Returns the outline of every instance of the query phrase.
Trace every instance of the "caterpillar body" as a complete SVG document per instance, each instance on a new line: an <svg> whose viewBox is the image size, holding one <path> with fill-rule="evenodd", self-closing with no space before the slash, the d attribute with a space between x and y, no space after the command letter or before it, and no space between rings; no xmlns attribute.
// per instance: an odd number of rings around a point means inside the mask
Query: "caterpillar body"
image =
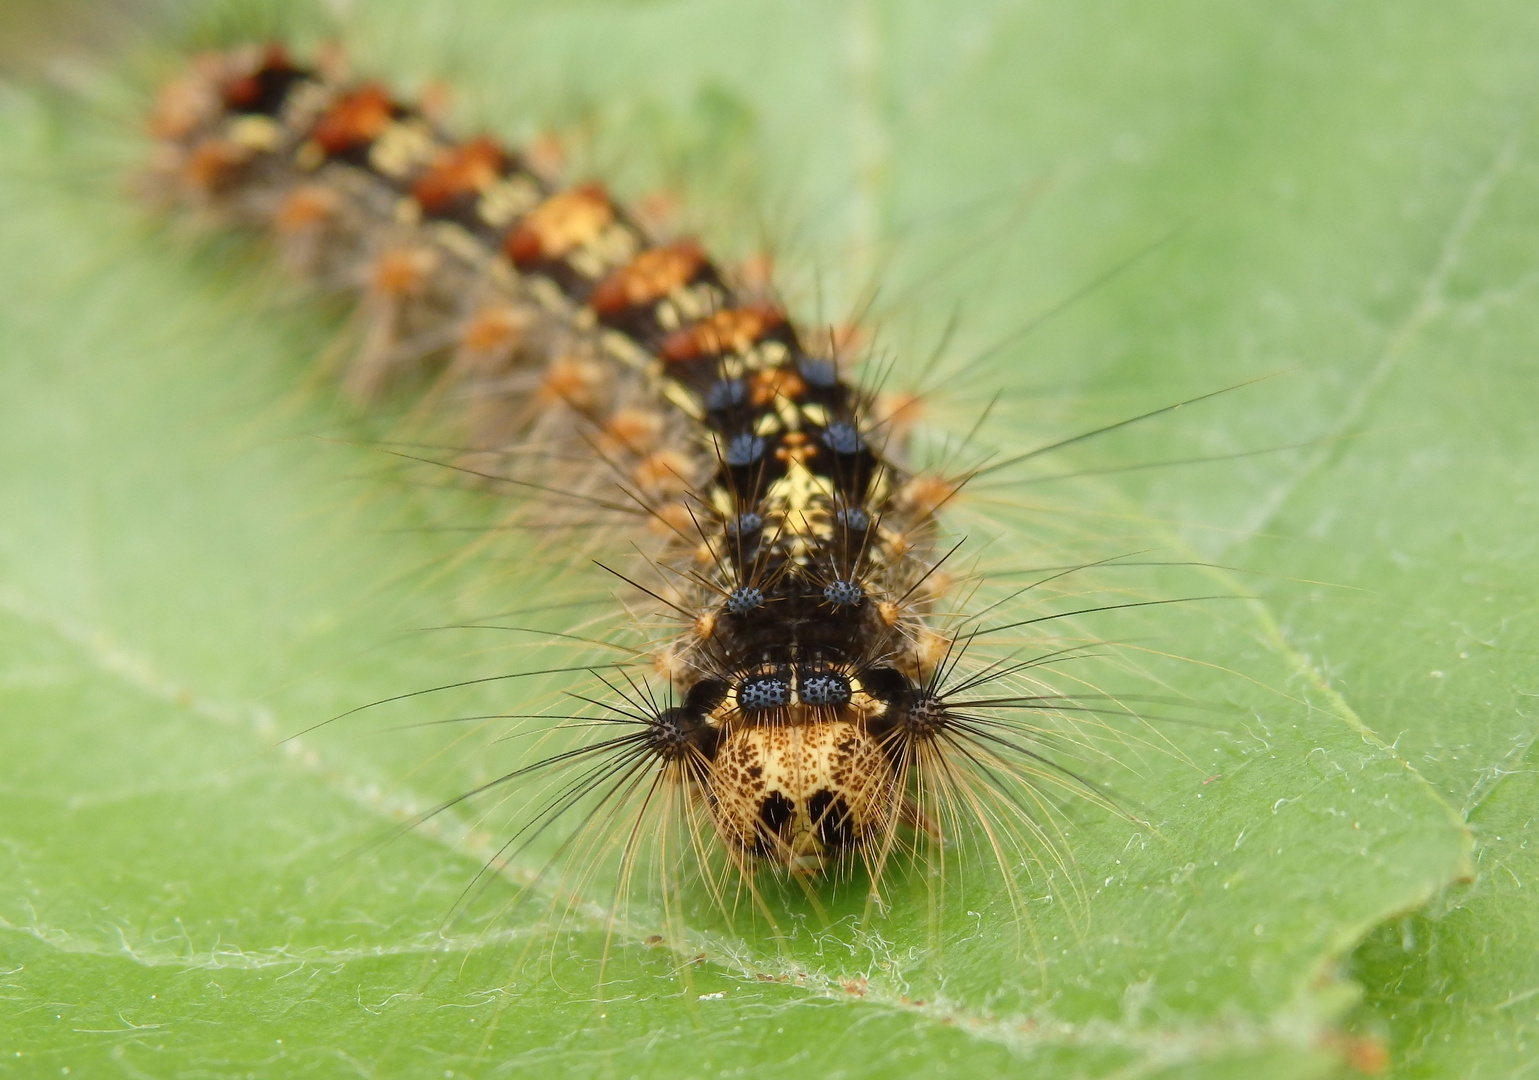
<svg viewBox="0 0 1539 1080"><path fill-rule="evenodd" d="M239 47L204 56L162 90L153 118L157 175L180 201L212 210L220 219L273 231L291 261L313 280L341 284L359 296L363 339L341 378L345 393L364 403L409 386L459 430L476 474L522 492L530 513L557 528L623 529L657 571L655 586L633 585L639 597L661 606L648 652L649 675L600 675L615 697L588 725L618 732L498 778L502 787L549 768L581 771L537 816L545 822L590 787L683 807L746 877L762 865L805 877L864 866L875 882L894 851L938 847L970 813L998 852L1003 818L1022 850L1051 841L1054 801L1065 792L1103 801L1098 788L1059 759L1086 743L1069 711L1098 712L1033 681L1033 671L1069 649L958 673L969 635L953 625L939 514L968 479L911 468L904 459L905 414L852 380L839 336L802 329L766 286L726 272L693 239L660 240L594 181L559 187L536 152L518 153L485 136L459 140L377 83L352 81L324 58L310 66L275 45ZM586 460L553 480L554 461Z"/></svg>

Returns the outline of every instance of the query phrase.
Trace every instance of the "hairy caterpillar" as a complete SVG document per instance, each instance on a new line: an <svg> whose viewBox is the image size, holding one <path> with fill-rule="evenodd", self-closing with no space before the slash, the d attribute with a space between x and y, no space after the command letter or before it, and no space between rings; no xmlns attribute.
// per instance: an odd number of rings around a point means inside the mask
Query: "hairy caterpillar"
<svg viewBox="0 0 1539 1080"><path fill-rule="evenodd" d="M763 865L801 877L862 867L876 883L894 852L934 850L956 834L977 831L1002 863L1059 858L1054 822L1064 793L1108 801L1072 760L1099 752L1108 717L1135 715L1113 694L1059 692L1041 673L1089 648L1087 641L1048 641L979 662L968 650L975 637L1030 626L1050 616L979 624L1000 602L963 614L965 587L949 574L940 516L979 468L930 471L906 464L906 410L853 383L839 335L800 328L767 286L727 273L692 239L659 240L594 181L558 187L536 152L517 153L484 136L459 141L377 83L351 81L334 61L299 64L280 46L249 46L200 57L189 74L164 87L154 118L158 176L181 200L277 233L287 258L309 277L359 295L360 342L340 381L360 403L406 393L454 429L462 443L457 467L497 488L517 491L525 518L602 551L614 531L642 549L651 580L624 578L635 600L656 606L638 663L589 667L607 690L595 713L544 720L618 730L497 777L470 796L546 781L516 842L597 794L583 826L622 832L627 860L658 818L683 820L694 857L709 832L742 882ZM1048 581L1084 568L1075 564L1044 572Z"/></svg>
<svg viewBox="0 0 1539 1080"><path fill-rule="evenodd" d="M1393 441L1355 488L1322 482L1325 465L1285 458L1191 473L1029 484L1037 475L1234 451L1240 426L1254 437L1312 430L1326 412L1228 402L1235 415L1185 412L1170 423L1082 444L1045 466L972 482L937 516L937 525L968 538L966 558L983 549L977 612L1039 568L1135 550L1266 568L1251 603L1121 612L1080 622L1112 657L1039 669L1067 691L1070 675L1108 690L1150 685L1121 662L1159 650L1201 658L1211 666L1174 671L1161 692L1227 702L1254 700L1216 685L1221 667L1288 689L1299 701L1268 699L1221 735L1161 726L1201 769L1121 749L1085 772L1152 823L1149 830L1066 799L1064 849L1073 852L1087 921L1075 926L1065 875L1013 870L1030 917L1039 964L1008 954L1011 912L989 851L955 850L945 859L945 904L915 895L938 876L891 864L881 918L856 924L862 872L850 887L758 871L786 934L775 934L777 956L732 920L728 936L692 886L695 908L677 910L686 934L671 934L668 912L633 903L616 924L605 923L603 881L573 882L581 907L563 918L560 935L498 910L484 939L435 937L451 905L511 828L503 825L520 807L534 816L557 765L489 790L366 860L331 858L381 829L603 728L561 730L557 713L608 715L567 699L567 708L549 707L565 691L616 700L581 671L414 698L266 752L277 738L369 700L485 675L599 663L578 637L637 643L638 628L609 594L617 587L569 549L592 548L609 566L648 526L619 512L489 481L496 495L457 489L437 467L397 466L376 449L311 438L428 440L486 397L421 394L441 362L404 363L364 416L338 420L337 400L323 378L294 393L290 381L309 355L334 340L340 311L323 294L347 289L367 264L278 289L228 233L166 257L182 226L108 199L144 145L7 95L13 287L7 290L8 334L19 362L7 366L13 455L25 438L53 460L77 462L78 488L106 492L123 512L68 522L69 491L54 479L50 490L18 484L9 468L11 589L77 617L81 641L104 629L172 675L165 701L259 695L270 719L255 735L256 767L294 776L233 801L198 783L187 799L160 794L243 756L244 713L227 713L239 731L208 733L165 708L138 718L65 701L72 724L9 724L10 806L34 731L78 749L42 761L55 788L92 794L47 815L11 814L11 927L34 925L26 897L54 898L39 929L65 932L101 956L127 949L159 964L157 984L127 984L73 952L68 968L14 948L40 1003L59 1001L63 975L118 990L98 1000L98 1023L45 1024L74 1066L82 1053L80 1028L136 1030L109 1039L143 1056L149 1023L162 1022L159 1043L180 1039L206 1060L209 1030L222 1044L245 1022L248 1059L270 1065L274 1035L293 1053L297 1032L253 1021L252 997L229 993L243 984L291 992L329 982L337 991L316 1018L314 1044L398 1066L421 1042L414 1012L464 1029L466 1013L449 1006L486 986L517 1006L518 1065L549 1058L549 1048L585 1026L571 1008L548 1022L542 1039L523 1018L536 1015L494 955L508 941L551 940L550 954L609 955L608 925L659 973L658 986L690 957L740 977L702 1023L675 1025L677 1047L699 1048L690 1060L743 1065L747 1032L761 1031L775 1058L818 1069L827 1060L876 1076L934 1035L1007 1039L1020 1063L1054 1072L1054 1059L1104 1056L1079 1072L1148 1070L1221 1060L1230 1071L1339 1045L1333 1040L1352 974L1398 1016L1396 1044L1419 1045L1427 1025L1407 1023L1405 977L1422 970L1399 931L1412 928L1424 958L1428 922L1390 925L1369 967L1338 965L1375 919L1422 904L1446 871L1449 826L1415 796L1416 777L1364 728L1386 733L1421 708L1463 726L1469 718L1427 694L1389 643L1383 609L1323 610L1290 579L1359 580L1354 568L1385 562L1386 540L1405 537L1398 501L1426 534L1442 530L1463 539L1447 493L1407 464L1422 430ZM1414 167L1427 140L1409 139L1386 157L1382 142L1362 137L1428 110L1355 112L1355 123L1322 126L1274 123L1311 103L1347 101L1363 55L1384 56L1379 25L1359 26L1353 50L1313 35L1272 48L1297 13L1253 12L1191 26L1128 8L1111 24L1059 9L991 7L999 31L957 42L949 14L919 14L874 32L878 83L889 95L862 114L888 143L887 172L857 181L856 166L883 159L846 143L846 116L874 100L828 84L849 73L849 46L863 17L894 9L846 4L827 30L805 5L772 5L787 31L773 49L723 13L711 32L686 30L732 8L642 4L629 20L610 7L518 5L517 10L461 3L436 23L436 37L399 15L411 6L362 7L345 35L369 71L391 72L392 87L453 71L459 132L482 127L527 147L537 131L523 117L571 131L569 109L592 96L592 129L579 129L565 146L582 162L587 130L601 162L572 176L602 176L636 208L678 146L705 146L675 190L697 224L697 207L713 213L711 186L742 158L754 158L762 187L733 179L718 226L699 233L720 262L759 207L772 206L783 175L816 177L787 198L793 214L816 213L813 259L836 274L868 250L885 300L865 325L901 335L907 315L883 313L893 288L922 320L960 306L964 317L946 367L966 373L977 395L947 418L955 384L926 386L917 431L968 432L983 397L1006 396L979 431L1005 457L1186 394L1159 387L1224 383L1322 355L1309 384L1337 403L1363 370L1378 378L1376 339L1366 333L1358 366L1341 334L1322 333L1333 305L1383 314L1388 324L1401 283L1415 328L1426 313L1414 290L1462 194L1445 182L1484 179L1469 159L1433 181ZM1013 348L976 365L977 346L1092 281L1167 221L1200 217L1181 239ZM1049 179L1024 224L999 242L970 236L958 210L992 189L995 177ZM117 559L116 608L91 608L78 583L95 583L71 537L90 528L128 556L163 552L164 573L123 583L123 571L140 568ZM548 892L521 885L543 866L568 868L550 849L582 819L577 807L496 873L478 899L524 905ZM1394 372L1414 373L1426 404L1459 399L1474 350L1406 349ZM1136 585L1144 596L1174 596L1184 572L1108 567L1072 574L1021 601L1044 613L1091 603L1087 598L1049 608L1033 598L1065 596L1064 585ZM665 1007L636 989L630 1029L594 1031L585 1045L623 1063L646 1036L654 1047ZM375 1005L412 984L419 925L439 971L453 968L459 985L390 998L343 1044L344 1008ZM1466 253L1508 231L1501 198L1465 241L1461 230L1449 240L1448 314L1461 313ZM1467 580L1432 572L1402 579L1424 613L1429 646ZM1384 92L1382 65L1357 85L1374 85L1377 103L1446 99L1449 86L1406 63L1400 83ZM300 466L261 482L217 474L231 441ZM697 138L704 87L725 86L742 125L719 141ZM391 631L444 624L520 622L571 636L550 646L523 633ZM17 852L46 849L96 870L96 882L18 865ZM569 490L596 457L541 460L551 468L533 482ZM341 797L358 823L350 830L293 792L307 785ZM302 949L337 966L270 982L274 966ZM212 982L186 969L223 966L233 945L264 966ZM1375 395L1373 426L1407 416L1416 395ZM467 722L463 713L547 713L500 743L511 721ZM959 663L980 671L1004 634L976 638ZM1480 151L1498 124L1468 126L1468 109L1446 117ZM930 354L903 341L896 384L914 386L911 371ZM839 1010L787 1007L790 998L855 996ZM507 1042L483 1040L480 1060L513 1069ZM829 919L800 916L803 884L815 887ZM583 966L561 968L570 997L593 986ZM989 531L990 496L1024 505ZM151 794L138 814L114 789L125 782ZM1423 567L1451 565L1449 548L1422 546ZM970 814L947 839L985 841ZM275 583L264 571L284 552L295 573ZM166 494L217 526L166 513ZM47 406L73 392L82 424ZM797 87L830 106L805 120ZM402 946L393 967L378 963L368 946ZM142 430L162 452L151 462L130 441ZM511 463L493 457L456 458L495 474ZM628 837L623 821L608 829L611 861ZM175 428L196 423L220 437L188 441ZM666 808L654 805L635 820L659 830ZM28 532L37 557L19 565L17 540ZM613 520L603 537L577 531L587 520ZM1316 539L1333 541L1323 558L1298 557ZM493 516L539 527L502 535ZM13 675L37 663L31 648L12 658ZM1474 456L1456 456L1444 472L1468 475ZM961 45L986 41L986 60L957 54ZM852 307L836 277L828 309ZM691 872L692 852L673 849L675 872ZM168 905L159 882L191 883ZM1400 477L1366 499L1364 480ZM1360 202L1335 198L1350 173ZM464 948L485 958L478 967L446 954ZM235 26L230 36L263 38L263 26ZM905 252L895 259L872 244L899 240ZM678 1056L665 1048L659 1071L679 1071ZM710 857L726 861L703 815ZM207 991L168 998L172 981ZM1214 222L1211 197L1236 195ZM793 291L790 309L822 323ZM1057 636L1070 621L1022 629ZM971 1069L991 1047L963 1047ZM192 585L192 603L172 606L178 587ZM358 897L368 926L341 909ZM532 552L535 557L496 566L499 554ZM1342 642L1342 627L1357 626L1361 647ZM566 931L585 924L593 933L576 945ZM84 183L92 165L112 190ZM938 255L970 258L959 274ZM292 904L275 895L278 882L291 882ZM264 641L285 651L262 663ZM965 90L944 77L965 68ZM203 845L180 822L203 825ZM402 425L394 413L424 404Z"/></svg>

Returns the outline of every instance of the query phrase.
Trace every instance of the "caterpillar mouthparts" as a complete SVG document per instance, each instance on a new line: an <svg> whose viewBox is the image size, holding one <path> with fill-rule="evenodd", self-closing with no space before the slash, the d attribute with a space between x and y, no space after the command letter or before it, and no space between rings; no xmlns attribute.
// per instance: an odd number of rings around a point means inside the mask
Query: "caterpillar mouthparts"
<svg viewBox="0 0 1539 1080"><path fill-rule="evenodd" d="M730 859L810 875L859 860L877 874L905 826L939 839L925 800L965 782L993 792L990 809L1013 806L1001 779L1086 790L1074 773L1042 767L1033 728L998 719L998 709L1048 713L1062 698L1015 696L970 701L966 691L1023 669L1019 664L946 686L965 644L932 624L950 585L939 569L937 514L964 482L907 468L900 421L846 377L834 338L805 333L769 295L735 281L691 238L657 241L595 181L559 189L530 159L484 136L459 141L378 85L296 62L278 45L208 54L162 90L152 124L158 147L156 173L178 201L213 210L223 220L272 230L290 260L313 279L346 280L360 297L362 344L341 380L348 395L365 403L415 377L490 464L482 474L516 484L558 524L578 504L645 546L662 584L639 589L666 610L650 657L668 686L667 707L633 688L605 717L625 733L537 764L556 769L575 761L613 761L578 784L651 774L706 816ZM587 464L553 480L549 460L586 458ZM560 450L534 463L510 451L527 444Z"/></svg>

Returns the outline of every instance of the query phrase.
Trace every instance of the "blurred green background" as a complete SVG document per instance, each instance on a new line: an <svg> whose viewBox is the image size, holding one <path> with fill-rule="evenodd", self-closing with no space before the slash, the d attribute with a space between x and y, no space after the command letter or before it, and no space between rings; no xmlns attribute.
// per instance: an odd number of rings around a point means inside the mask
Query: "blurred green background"
<svg viewBox="0 0 1539 1080"><path fill-rule="evenodd" d="M1539 11L1532 4L1342 3L650 3L66 4L10 0L0 17L0 1045L7 1074L177 1076L890 1076L1522 1076L1539 1072L1535 702L1539 237ZM1071 808L1076 879L1020 873L1026 928L994 872L967 862L936 904L922 875L900 880L878 916L838 889L817 905L787 896L779 930L696 903L668 918L644 895L615 923L601 882L518 891L551 853L538 849L457 907L513 809L445 816L386 845L371 844L417 810L523 759L520 744L401 725L552 700L570 684L500 683L380 711L276 747L279 739L364 702L437 684L573 660L574 648L413 630L608 591L532 541L477 549L435 526L485 523L497 508L394 467L366 444L390 422L348 414L314 374L342 316L283 280L256 245L165 224L133 191L145 96L196 43L284 29L309 42L336 32L359 64L408 89L446 79L461 123L519 139L559 132L574 162L634 197L664 187L719 251L742 255L770 242L800 310L840 313L870 302L904 385L954 314L960 327L927 389L933 430L964 433L994 400L979 440L1005 454L1265 374L1277 377L1085 445L979 489L955 515L1002 592L1020 568L1135 551L1190 565L1099 577L1080 595L1250 597L1090 620L1084 631L1133 644L1104 674L1215 708L1206 722L1161 728L1170 745L1104 777L1154 828Z"/></svg>

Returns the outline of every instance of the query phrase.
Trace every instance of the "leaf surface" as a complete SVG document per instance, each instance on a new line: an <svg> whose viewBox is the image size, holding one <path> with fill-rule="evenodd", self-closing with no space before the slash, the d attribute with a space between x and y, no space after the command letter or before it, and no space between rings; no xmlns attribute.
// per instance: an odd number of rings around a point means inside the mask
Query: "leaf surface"
<svg viewBox="0 0 1539 1080"><path fill-rule="evenodd" d="M1429 4L1147 5L519 5L467 3L362 7L345 27L359 64L401 81L451 75L463 121L522 138L563 125L579 172L599 172L631 196L665 183L720 249L751 251L763 216L799 305L870 306L903 378L922 382L930 429L977 435L1003 458L1217 389L1228 393L1023 463L970 492L953 519L979 551L986 597L1016 590L1032 567L1145 552L1155 568L1098 571L1085 596L1228 598L1087 616L1074 627L1128 644L1096 677L1209 708L1096 776L1149 827L1089 807L1068 812L1074 873L1012 872L1019 899L978 859L945 883L902 877L875 915L852 890L784 903L779 929L690 907L681 926L639 903L614 920L603 884L579 878L553 897L540 850L464 893L501 841L499 810L449 813L380 845L411 816L528 758L527 746L424 722L554 700L570 678L499 681L397 703L279 742L361 704L442 684L585 661L573 645L421 630L611 588L538 540L486 545L439 527L492 521L487 495L409 482L317 375L338 332L337 312L286 285L253 244L188 239L127 196L131 133L30 90L5 97L0 186L0 708L0 927L5 1045L35 1072L371 1074L818 1075L1322 1075L1388 1058L1404 1075L1508 1075L1534 1053L1532 869L1535 471L1535 209L1533 11L1518 3L1472 15ZM963 327L926 383L922 360L957 307Z"/></svg>

